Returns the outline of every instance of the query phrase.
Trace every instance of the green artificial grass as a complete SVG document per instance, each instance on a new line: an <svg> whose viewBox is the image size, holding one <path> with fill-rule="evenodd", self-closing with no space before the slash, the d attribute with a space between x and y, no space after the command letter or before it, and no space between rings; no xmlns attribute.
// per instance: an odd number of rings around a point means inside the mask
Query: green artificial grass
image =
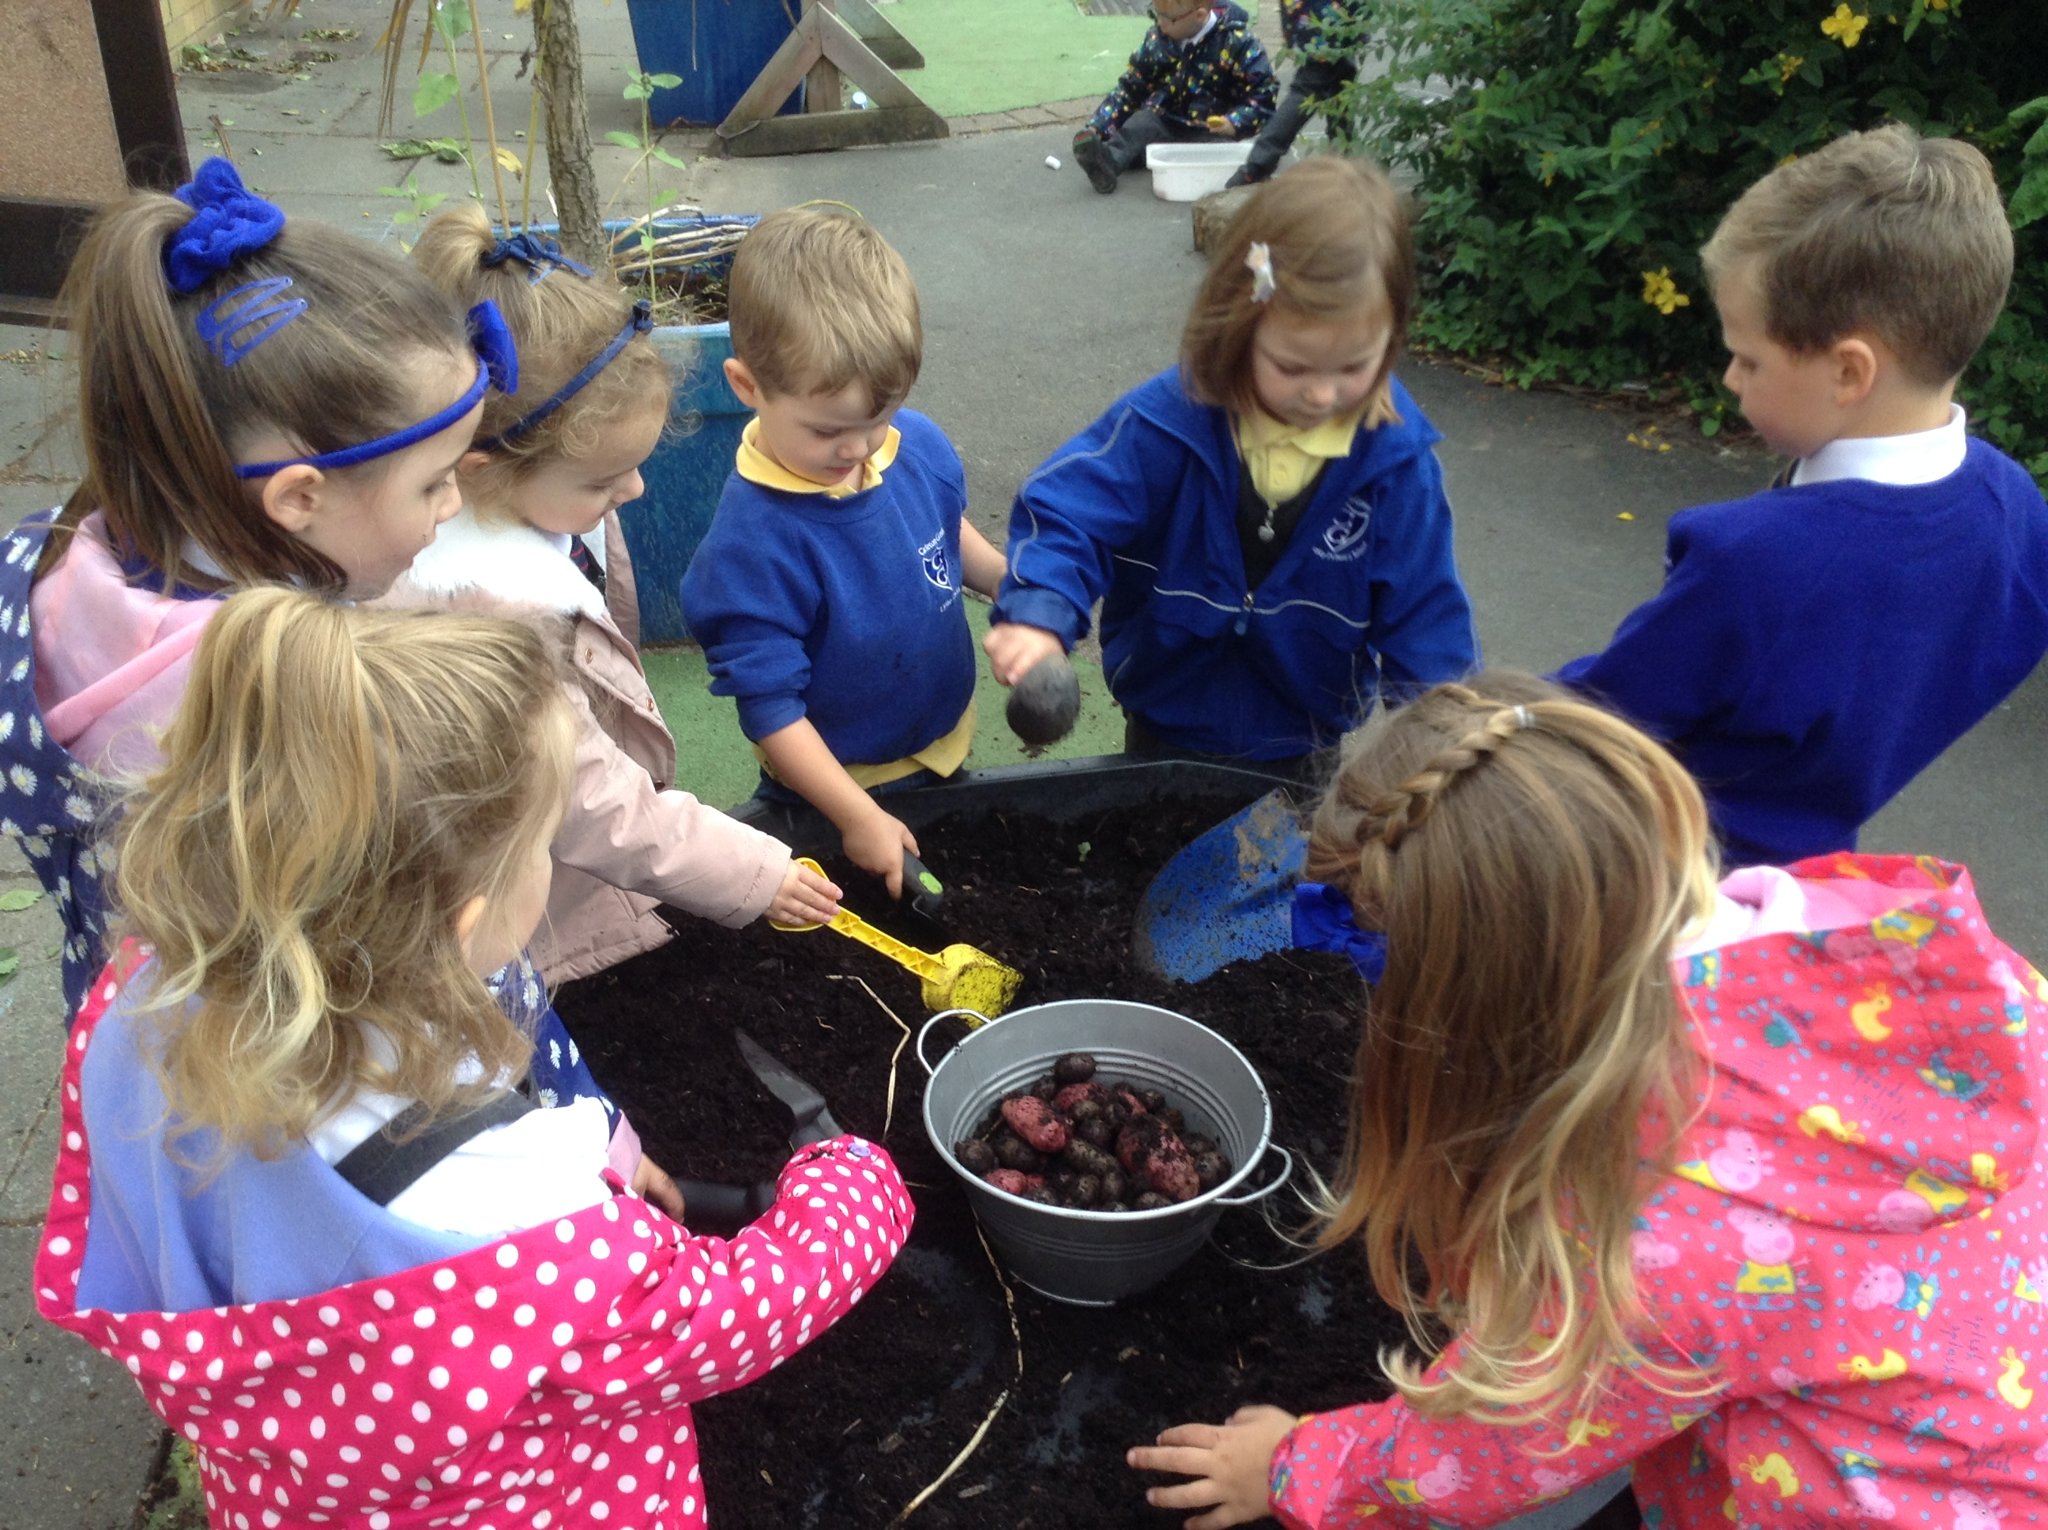
<svg viewBox="0 0 2048 1530"><path fill-rule="evenodd" d="M1089 16L1072 0L895 0L878 8L925 56L926 68L903 72L906 83L940 114L948 117L984 114L1109 92L1150 23L1144 16Z"/></svg>
<svg viewBox="0 0 2048 1530"><path fill-rule="evenodd" d="M708 692L708 673L701 650L694 648L644 650L642 657L653 694L678 744L677 785L711 804L728 808L752 795L760 777L756 760L739 727L735 701ZM1059 744L1043 752L1040 758L1065 758L1120 752L1123 734L1122 714L1107 695L1098 661L1077 654L1075 663L1082 685L1082 711L1074 731ZM1018 763L1030 757L1003 721L1007 692L993 681L984 663L979 665L976 695L977 725L968 768ZM971 600L967 609L977 648L987 625L988 606Z"/></svg>

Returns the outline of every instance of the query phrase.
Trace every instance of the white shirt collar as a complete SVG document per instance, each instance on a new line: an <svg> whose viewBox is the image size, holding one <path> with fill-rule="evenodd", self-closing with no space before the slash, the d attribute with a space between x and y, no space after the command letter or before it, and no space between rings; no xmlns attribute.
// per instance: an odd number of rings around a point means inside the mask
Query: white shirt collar
<svg viewBox="0 0 2048 1530"><path fill-rule="evenodd" d="M1891 436L1835 439L1795 465L1791 483L1801 485L1856 479L1897 486L1933 484L1960 469L1967 453L1966 416L1961 406L1951 402L1948 422L1934 429Z"/></svg>
<svg viewBox="0 0 2048 1530"><path fill-rule="evenodd" d="M1191 49L1209 34L1218 23L1219 12L1212 7L1198 32L1173 44L1181 50Z"/></svg>

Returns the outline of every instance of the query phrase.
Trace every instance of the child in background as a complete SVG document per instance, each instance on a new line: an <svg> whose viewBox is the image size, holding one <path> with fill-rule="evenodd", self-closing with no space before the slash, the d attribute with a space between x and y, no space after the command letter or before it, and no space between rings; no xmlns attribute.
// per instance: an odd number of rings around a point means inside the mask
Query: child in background
<svg viewBox="0 0 2048 1530"><path fill-rule="evenodd" d="M493 372L511 365L509 352L480 363L459 309L400 259L332 228L294 221L245 189L228 161L209 159L177 197L138 192L100 216L75 257L63 301L78 358L85 477L62 512L28 517L11 536L0 578L7 677L0 705L13 723L0 737L6 831L18 837L65 921L64 984L69 1013L104 960L100 862L91 842L101 778L147 767L184 688L196 640L231 588L285 582L351 599L381 594L460 505L454 469L473 436Z"/></svg>
<svg viewBox="0 0 2048 1530"><path fill-rule="evenodd" d="M908 828L870 796L954 774L965 760L972 740L975 663L962 589L993 595L1003 557L963 517L967 491L958 454L932 421L901 406L921 366L922 338L916 289L902 259L867 222L829 210L798 208L766 216L741 242L729 278L732 349L724 373L742 403L754 410L714 520L681 585L683 608L711 668L713 692L738 698L740 723L764 763L764 789L793 791L839 827L847 857L900 894L904 853L918 848Z"/></svg>
<svg viewBox="0 0 2048 1530"><path fill-rule="evenodd" d="M1385 968L1365 1007L1346 1155L1314 1231L1326 1251L1362 1242L1379 1294L1407 1316L1420 1348L1452 1335L1434 1362L1390 1364L1393 1399L1306 1415L1252 1406L1221 1426L1181 1425L1128 1454L1131 1466L1193 1478L1146 1494L1200 1530L1275 1516L1288 1527L1502 1525L1534 1510L1560 1526L1583 1520L1630 1463L1644 1523L1695 1530L1782 1523L2016 1524L2037 1508L2048 1423L2028 1410L2048 1341L2018 1291L2048 1274L2038 1239L2048 1196L2048 1140L2040 1119L2048 984L1986 927L1966 870L1929 859L1834 856L1715 879L1712 843L1700 791L1666 750L1618 719L1529 677L1488 676L1439 688L1364 730L1315 815L1297 938Z"/></svg>
<svg viewBox="0 0 2048 1530"><path fill-rule="evenodd" d="M1313 111L1325 110L1325 104L1357 78L1358 66L1354 51L1367 43L1365 35L1347 36L1353 26L1346 0L1280 0L1280 15L1285 46L1299 55L1295 70L1276 110L1258 134L1245 163L1227 180L1226 187L1256 184L1271 177ZM1333 133L1344 132L1338 117L1328 117ZM1326 25L1339 29L1338 41L1325 37Z"/></svg>
<svg viewBox="0 0 2048 1530"><path fill-rule="evenodd" d="M634 305L608 271L600 279L538 235L499 240L484 210L472 203L434 218L412 252L415 263L464 306L488 299L500 309L521 351L520 387L488 401L476 444L459 466L464 505L394 589L393 600L544 613L562 626L573 677L568 696L579 723L575 786L553 846L556 873L531 956L550 983L583 977L667 942L672 933L655 908L665 903L733 927L765 914L781 923L828 922L836 908L836 888L793 863L788 847L673 788L677 752L638 659L636 586L616 510L643 492L639 470L667 424L671 383L644 307ZM601 570L583 539L602 538Z"/></svg>
<svg viewBox="0 0 2048 1530"><path fill-rule="evenodd" d="M1153 21L1122 77L1073 140L1073 155L1098 193L1112 193L1125 170L1144 168L1147 148L1153 143L1236 140L1259 131L1274 111L1276 80L1264 47L1252 34L1247 12L1226 0L1152 0Z"/></svg>
<svg viewBox="0 0 2048 1530"><path fill-rule="evenodd" d="M1477 660L1470 609L1454 563L1450 513L1432 446L1440 437L1395 377L1415 292L1408 210L1381 171L1357 161L1321 157L1293 167L1253 194L1220 243L1183 333L1181 365L1138 387L1025 479L1011 514L1008 569L985 644L996 680L1007 686L1083 636L1100 598L1104 674L1128 718L1126 746L1287 764L1331 745L1369 709L1380 690L1413 690L1468 671Z"/></svg>
<svg viewBox="0 0 2048 1530"><path fill-rule="evenodd" d="M127 1363L156 1413L197 1447L212 1525L427 1522L704 1525L706 1516L689 1403L760 1377L832 1325L886 1269L908 1233L913 1208L886 1153L851 1136L807 1146L784 1168L773 1210L732 1239L696 1237L625 1185L594 1105L533 1112L513 1088L530 1050L479 977L517 952L541 914L578 731L550 645L527 625L487 618L349 609L289 590L239 594L206 629L163 760L122 822L118 880L128 939L95 987L67 1052L64 1135L36 1277L40 1312Z"/></svg>
<svg viewBox="0 0 2048 1530"><path fill-rule="evenodd" d="M1701 782L1731 863L1776 863L1854 846L1862 824L2023 681L2048 649L2048 506L2026 471L1984 440L1968 437L1955 386L2002 309L2014 260L2011 231L1988 162L1972 147L1893 126L1847 136L1774 170L1737 200L1701 254L1732 358L1724 378L1749 422L1773 449L1796 459L1786 481L1748 499L1683 512L1670 522L1665 586L1623 622L1605 650L1565 666L1558 677L1610 703L1671 746Z"/></svg>

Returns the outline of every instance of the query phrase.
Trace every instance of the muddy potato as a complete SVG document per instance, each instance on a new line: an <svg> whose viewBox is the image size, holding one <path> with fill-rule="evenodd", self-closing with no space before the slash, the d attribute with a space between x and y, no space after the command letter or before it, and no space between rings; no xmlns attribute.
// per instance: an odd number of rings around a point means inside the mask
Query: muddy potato
<svg viewBox="0 0 2048 1530"><path fill-rule="evenodd" d="M1050 1102L1056 1095L1059 1087L1052 1075L1048 1073L1033 1081L1027 1093L1043 1101Z"/></svg>
<svg viewBox="0 0 2048 1530"><path fill-rule="evenodd" d="M1101 1196L1104 1201L1122 1203L1128 1199L1130 1186L1128 1178L1122 1169L1113 1165L1100 1175L1101 1189Z"/></svg>
<svg viewBox="0 0 2048 1530"><path fill-rule="evenodd" d="M1002 1108L1004 1118L1013 1133L1041 1153L1056 1154L1067 1145L1070 1135L1067 1124L1055 1113L1048 1102L1033 1095L1005 1099Z"/></svg>
<svg viewBox="0 0 2048 1530"><path fill-rule="evenodd" d="M1046 1179L1047 1185L1064 1198L1071 1198L1077 1181L1081 1178L1080 1172L1068 1165L1060 1164L1052 1167L1047 1171Z"/></svg>
<svg viewBox="0 0 2048 1530"><path fill-rule="evenodd" d="M1131 1210L1142 1211L1168 1208L1175 1204L1165 1196L1153 1191L1147 1190L1137 1196L1131 1204Z"/></svg>
<svg viewBox="0 0 2048 1530"><path fill-rule="evenodd" d="M1092 1081L1064 1085L1053 1098L1054 1109L1072 1116L1084 1106L1091 1104L1099 1108L1110 1099L1108 1092Z"/></svg>
<svg viewBox="0 0 2048 1530"><path fill-rule="evenodd" d="M995 1139L993 1150L997 1161L1002 1167L1027 1173L1040 1173L1045 1166L1044 1156L1014 1134L1006 1131Z"/></svg>
<svg viewBox="0 0 2048 1530"><path fill-rule="evenodd" d="M1133 1208L1126 1202L1122 1200L1108 1200L1097 1209L1107 1212L1120 1214L1130 1212Z"/></svg>
<svg viewBox="0 0 2048 1530"><path fill-rule="evenodd" d="M1085 1140L1077 1140L1069 1143L1064 1151L1065 1161L1077 1172L1091 1173L1099 1176L1115 1170L1118 1162L1109 1153Z"/></svg>
<svg viewBox="0 0 2048 1530"><path fill-rule="evenodd" d="M984 1177L998 1166L994 1150L987 1141L977 1137L970 1137L956 1144L954 1150L956 1159L968 1172Z"/></svg>
<svg viewBox="0 0 2048 1530"><path fill-rule="evenodd" d="M1183 1132L1182 1136L1183 1142L1191 1154L1198 1156L1203 1153L1219 1151L1218 1144L1207 1135Z"/></svg>
<svg viewBox="0 0 2048 1530"><path fill-rule="evenodd" d="M1092 1055L1080 1051L1063 1055L1054 1063L1053 1076L1060 1085L1082 1084L1092 1081L1096 1070L1096 1062Z"/></svg>
<svg viewBox="0 0 2048 1530"><path fill-rule="evenodd" d="M1101 1198L1102 1182L1100 1177L1091 1173L1083 1173L1075 1176L1067 1192L1070 1204L1083 1209L1093 1209Z"/></svg>
<svg viewBox="0 0 2048 1530"><path fill-rule="evenodd" d="M1049 1187L1041 1184L1023 1191L1022 1199L1045 1205L1056 1206L1061 1204L1060 1199Z"/></svg>
<svg viewBox="0 0 2048 1530"><path fill-rule="evenodd" d="M1185 1123L1183 1115L1177 1108L1168 1105L1159 1107L1153 1113L1173 1131L1178 1134L1184 1129Z"/></svg>
<svg viewBox="0 0 2048 1530"><path fill-rule="evenodd" d="M1074 1133L1078 1138L1097 1148L1107 1149L1115 1139L1115 1128L1106 1116L1099 1116L1077 1123Z"/></svg>
<svg viewBox="0 0 2048 1530"><path fill-rule="evenodd" d="M1034 1189L1042 1189L1043 1181L1041 1177L1006 1168L996 1168L984 1177L989 1184L1010 1194L1023 1195Z"/></svg>
<svg viewBox="0 0 2048 1530"><path fill-rule="evenodd" d="M1166 1108L1166 1099L1163 1093L1155 1089L1141 1089L1136 1092L1148 1112L1156 1113Z"/></svg>
<svg viewBox="0 0 2048 1530"><path fill-rule="evenodd" d="M1211 1149L1209 1151L1193 1154L1192 1161L1200 1189L1205 1192L1214 1188L1226 1178L1230 1171L1230 1165L1221 1153Z"/></svg>

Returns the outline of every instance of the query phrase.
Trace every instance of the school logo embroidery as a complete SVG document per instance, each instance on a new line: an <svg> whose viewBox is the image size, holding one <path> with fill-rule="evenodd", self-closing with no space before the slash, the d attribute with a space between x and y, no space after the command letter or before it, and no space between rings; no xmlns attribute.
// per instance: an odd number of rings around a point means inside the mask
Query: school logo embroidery
<svg viewBox="0 0 2048 1530"><path fill-rule="evenodd" d="M1360 495L1346 502L1333 521L1324 531L1315 551L1317 556L1335 561L1350 561L1364 555L1372 514L1369 496Z"/></svg>
<svg viewBox="0 0 2048 1530"><path fill-rule="evenodd" d="M951 575L942 533L919 549L924 575L930 583L939 589L951 593L956 587Z"/></svg>

